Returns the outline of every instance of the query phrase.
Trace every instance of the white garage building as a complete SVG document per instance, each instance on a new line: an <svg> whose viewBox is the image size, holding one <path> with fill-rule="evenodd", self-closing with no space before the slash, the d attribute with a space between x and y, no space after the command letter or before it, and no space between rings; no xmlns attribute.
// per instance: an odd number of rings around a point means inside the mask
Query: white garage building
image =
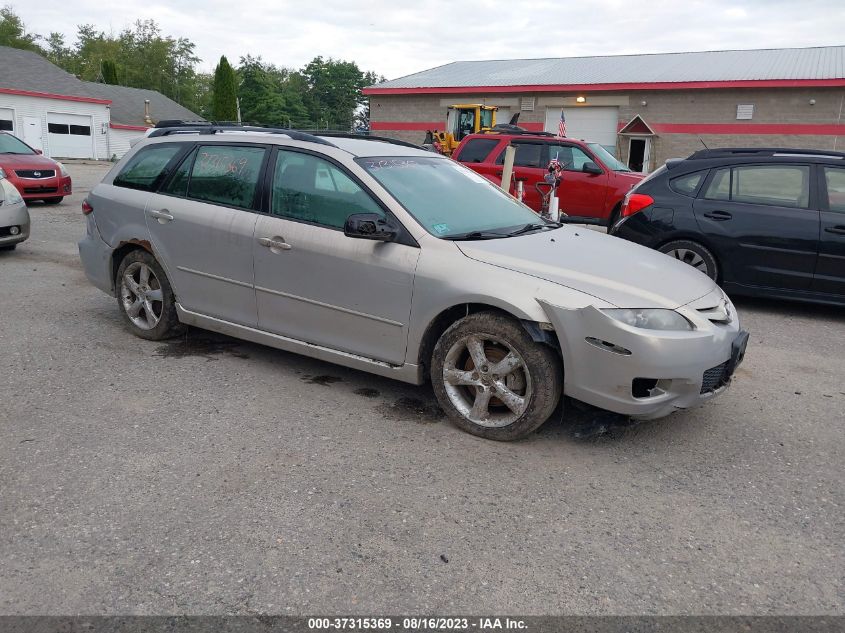
<svg viewBox="0 0 845 633"><path fill-rule="evenodd" d="M199 116L156 91L85 82L62 70L37 53L0 46L0 129L11 132L36 149L53 158L80 158L105 160L115 157L120 158L129 148L130 141L141 135L158 120L169 119L200 120Z"/></svg>

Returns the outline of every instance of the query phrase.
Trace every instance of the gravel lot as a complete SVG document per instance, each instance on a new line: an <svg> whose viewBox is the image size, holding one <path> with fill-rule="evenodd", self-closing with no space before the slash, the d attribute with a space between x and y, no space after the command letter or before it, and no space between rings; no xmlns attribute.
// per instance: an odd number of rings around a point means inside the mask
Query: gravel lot
<svg viewBox="0 0 845 633"><path fill-rule="evenodd" d="M529 440L509 445L482 440L460 432L443 419L429 387L419 388L196 330L176 342L152 343L135 338L122 327L115 301L86 283L75 246L85 228L79 207L84 194L106 171L101 165L72 164L76 194L57 207L32 205L32 238L0 257L0 614L451 613L592 614L845 614L845 433L845 310L744 300L736 302L752 342L732 388L710 406L654 422L602 429L586 415L548 424Z"/></svg>

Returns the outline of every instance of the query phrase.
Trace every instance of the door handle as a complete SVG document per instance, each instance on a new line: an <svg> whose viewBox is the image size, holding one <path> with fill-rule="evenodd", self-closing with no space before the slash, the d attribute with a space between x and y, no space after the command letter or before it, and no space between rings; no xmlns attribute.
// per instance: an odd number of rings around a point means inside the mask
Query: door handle
<svg viewBox="0 0 845 633"><path fill-rule="evenodd" d="M496 176L502 176L503 174L503 170L497 170L495 173Z"/></svg>
<svg viewBox="0 0 845 633"><path fill-rule="evenodd" d="M841 235L845 235L845 226L839 225L840 226L829 227L824 229L826 232Z"/></svg>
<svg viewBox="0 0 845 633"><path fill-rule="evenodd" d="M154 218L155 218L162 224L172 221L175 217L166 210L149 210L149 215Z"/></svg>
<svg viewBox="0 0 845 633"><path fill-rule="evenodd" d="M732 218L732 214L724 211L714 211L712 212L704 213L703 216L710 219L717 221L723 221L728 220Z"/></svg>
<svg viewBox="0 0 845 633"><path fill-rule="evenodd" d="M276 238L262 237L257 239L260 245L270 248L270 249L289 250L291 249L291 245L287 243L281 238Z"/></svg>

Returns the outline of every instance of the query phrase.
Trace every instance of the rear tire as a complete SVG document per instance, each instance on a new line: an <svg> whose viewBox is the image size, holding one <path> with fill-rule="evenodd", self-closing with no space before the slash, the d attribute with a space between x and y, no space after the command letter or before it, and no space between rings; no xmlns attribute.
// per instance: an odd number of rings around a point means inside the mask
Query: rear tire
<svg viewBox="0 0 845 633"><path fill-rule="evenodd" d="M552 348L534 341L519 323L501 314L493 312L480 312L465 317L448 328L435 345L431 366L431 378L435 394L441 406L459 428L474 435L498 441L509 441L523 438L541 426L551 415L560 399L563 377L560 359Z"/></svg>
<svg viewBox="0 0 845 633"><path fill-rule="evenodd" d="M693 267L710 277L712 280L717 281L719 277L719 269L718 264L713 254L705 247L697 242L686 240L676 240L663 245L659 249L659 251Z"/></svg>
<svg viewBox="0 0 845 633"><path fill-rule="evenodd" d="M47 198L43 200L44 204L49 205L55 205L60 203L63 201L63 197L54 197L52 198Z"/></svg>
<svg viewBox="0 0 845 633"><path fill-rule="evenodd" d="M153 255L144 250L134 250L126 255L119 266L115 281L118 306L123 317L133 334L146 340L161 340L173 337L184 330L184 326L179 323L175 305L176 301L170 284L164 271Z"/></svg>

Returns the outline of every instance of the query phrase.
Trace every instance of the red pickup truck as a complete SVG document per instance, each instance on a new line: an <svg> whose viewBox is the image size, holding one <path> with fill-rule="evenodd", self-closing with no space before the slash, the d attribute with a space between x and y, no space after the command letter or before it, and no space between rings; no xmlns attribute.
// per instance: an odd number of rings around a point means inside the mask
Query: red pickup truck
<svg viewBox="0 0 845 633"><path fill-rule="evenodd" d="M524 179L524 203L539 213L542 201L535 184L544 181L551 160L557 159L563 167L563 178L558 188L559 207L561 211L583 223L612 225L618 215L623 199L630 189L643 178L644 174L634 173L599 144L545 134L527 133L509 133L481 134L466 136L453 154L454 158L497 184L501 183L505 149L509 144L516 147L513 179Z"/></svg>

